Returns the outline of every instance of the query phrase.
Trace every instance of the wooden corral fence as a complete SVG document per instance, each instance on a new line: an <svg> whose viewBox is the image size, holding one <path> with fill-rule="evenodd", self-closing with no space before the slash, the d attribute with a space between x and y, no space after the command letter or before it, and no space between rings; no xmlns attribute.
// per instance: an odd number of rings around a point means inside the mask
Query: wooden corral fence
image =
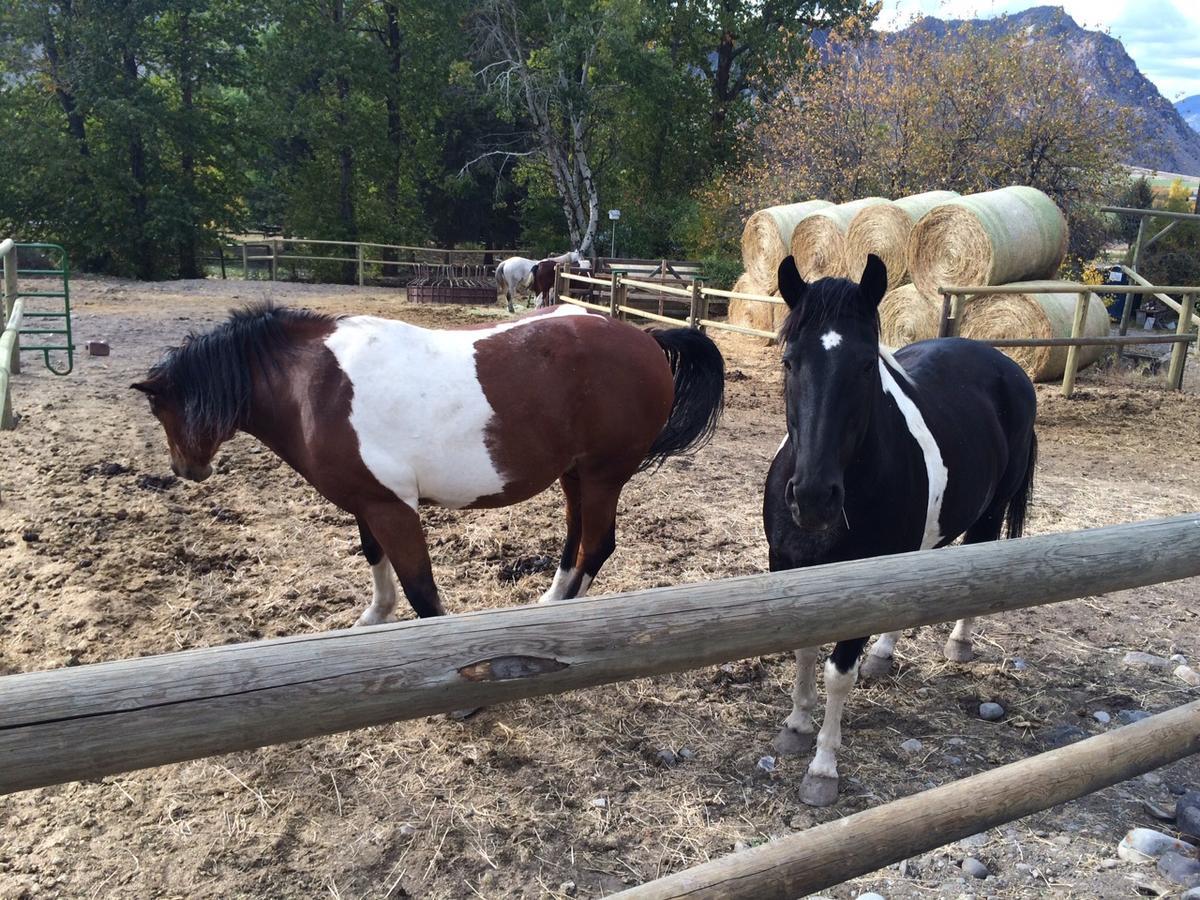
<svg viewBox="0 0 1200 900"><path fill-rule="evenodd" d="M287 264L337 263L352 273L361 287L369 278L393 273L397 278L402 271L409 278L419 272L463 276L492 277L496 265L491 260L524 253L519 250L456 249L300 238L268 237L261 240L220 242L216 257L206 257L204 262L219 263L222 278L231 266L240 269L243 278L249 278L253 263L259 264L270 280L278 280ZM376 258L391 255L391 259Z"/></svg>
<svg viewBox="0 0 1200 900"><path fill-rule="evenodd" d="M697 278L675 284L629 277L617 269L604 278L572 271L559 266L555 293L559 301L619 317L633 317L676 326L686 324L692 327L719 330L774 340L775 333L712 319L713 309L719 304L726 305L730 299L745 299L777 304L784 303L779 298L708 288ZM631 289L656 298L660 308L657 313L630 303ZM669 315L663 307L667 303L673 304L678 315Z"/></svg>
<svg viewBox="0 0 1200 900"><path fill-rule="evenodd" d="M980 295L1073 293L1077 295L1070 337L1027 339L1019 338L986 340L993 347L1040 347L1067 346L1068 352L1062 387L1063 396L1072 396L1078 368L1079 348L1086 346L1122 346L1173 343L1167 382L1171 389L1181 390L1188 345L1196 342L1197 335L1191 332L1195 299L1200 287L1156 286L1148 284L1120 285L1079 285L1060 282L1032 282L1019 285L985 286L942 286L943 305L939 337L957 336L961 321L963 304L970 297ZM1180 313L1175 334L1091 337L1082 336L1091 294L1150 294L1163 297L1171 293L1183 294L1184 302L1173 304ZM1126 301L1125 308L1130 309L1132 304Z"/></svg>
<svg viewBox="0 0 1200 900"><path fill-rule="evenodd" d="M19 334L22 324L24 305L18 294L17 264L14 240L5 238L0 244L0 257L3 261L3 330L0 334L0 430L11 430L14 426L11 393L11 376L20 372L20 351Z"/></svg>
<svg viewBox="0 0 1200 900"><path fill-rule="evenodd" d="M1099 529L978 544L636 592L219 647L0 678L0 794L472 707L555 693L894 630L1035 606L1200 575L1200 514ZM651 884L634 896L788 897L816 890L988 827L1070 799L1200 750L1200 704L1193 703L1083 743L845 819L717 863L669 878L663 891Z"/></svg>

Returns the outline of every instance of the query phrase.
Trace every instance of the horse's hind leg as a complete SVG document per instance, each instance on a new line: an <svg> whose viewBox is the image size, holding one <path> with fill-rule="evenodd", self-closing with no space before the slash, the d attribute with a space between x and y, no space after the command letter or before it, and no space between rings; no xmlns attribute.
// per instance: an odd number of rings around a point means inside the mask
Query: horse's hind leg
<svg viewBox="0 0 1200 900"><path fill-rule="evenodd" d="M817 750L803 780L800 791L800 800L811 806L829 806L836 800L839 780L836 755L841 745L841 722L845 703L857 679L858 661L867 638L839 641L825 664L826 709L822 726L816 738Z"/></svg>
<svg viewBox="0 0 1200 900"><path fill-rule="evenodd" d="M565 598L584 597L600 569L616 548L615 518L620 491L631 474L631 470L622 477L588 477L586 472L580 474L580 513L581 535L577 566L565 590Z"/></svg>
<svg viewBox="0 0 1200 900"><path fill-rule="evenodd" d="M961 663L970 662L974 657L972 646L972 628L974 621L973 617L958 620L944 647L944 654L947 660ZM998 540L1001 532L1006 504L1001 504L988 509L964 535L962 543L967 544Z"/></svg>
<svg viewBox="0 0 1200 900"><path fill-rule="evenodd" d="M578 557L581 535L581 508L580 485L578 473L572 470L561 475L560 482L564 494L567 528L563 551L552 584L542 596L538 602L549 602L565 598L567 588L574 579L578 565Z"/></svg>
<svg viewBox="0 0 1200 900"><path fill-rule="evenodd" d="M894 647L902 632L896 631L882 634L872 646L870 651L863 660L860 669L860 674L865 678L879 678L890 674Z"/></svg>
<svg viewBox="0 0 1200 900"><path fill-rule="evenodd" d="M397 590L390 563L384 556L383 550L363 520L360 517L357 521L364 555L371 568L373 583L373 600L356 622L356 626L374 625L396 621L394 613L397 600Z"/></svg>

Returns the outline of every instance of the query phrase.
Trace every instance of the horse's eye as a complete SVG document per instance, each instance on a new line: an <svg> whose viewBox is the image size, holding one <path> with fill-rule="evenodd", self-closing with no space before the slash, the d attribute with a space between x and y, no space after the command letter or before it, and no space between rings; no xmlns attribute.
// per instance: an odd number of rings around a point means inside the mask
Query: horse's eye
<svg viewBox="0 0 1200 900"><path fill-rule="evenodd" d="M793 367L790 359L784 358L782 362L784 370L791 373Z"/></svg>

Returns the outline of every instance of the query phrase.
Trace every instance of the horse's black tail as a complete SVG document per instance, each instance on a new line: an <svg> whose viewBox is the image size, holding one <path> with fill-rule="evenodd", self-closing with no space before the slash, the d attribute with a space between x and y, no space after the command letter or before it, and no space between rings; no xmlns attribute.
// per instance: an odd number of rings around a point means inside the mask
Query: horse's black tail
<svg viewBox="0 0 1200 900"><path fill-rule="evenodd" d="M1018 538L1023 535L1028 508L1032 497L1034 485L1034 476L1038 453L1037 434L1032 432L1028 460L1025 472L1017 491L1009 501L1005 516L1006 534L1007 538Z"/></svg>
<svg viewBox="0 0 1200 900"><path fill-rule="evenodd" d="M717 346L699 330L690 327L649 331L666 354L674 377L674 398L667 422L655 440L639 469L658 467L668 457L697 449L711 438L723 410L724 396L724 360Z"/></svg>

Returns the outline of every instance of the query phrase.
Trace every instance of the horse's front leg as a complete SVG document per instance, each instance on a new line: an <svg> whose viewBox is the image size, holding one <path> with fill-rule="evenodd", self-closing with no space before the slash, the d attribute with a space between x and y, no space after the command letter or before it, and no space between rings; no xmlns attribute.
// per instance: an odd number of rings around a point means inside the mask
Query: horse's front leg
<svg viewBox="0 0 1200 900"><path fill-rule="evenodd" d="M417 615L422 618L444 615L444 610L433 578L432 567L418 514L413 507L400 501L373 506L365 515L367 526L398 576L404 593ZM373 573L378 570L373 565Z"/></svg>
<svg viewBox="0 0 1200 900"><path fill-rule="evenodd" d="M824 681L827 698L825 716L816 740L817 750L801 785L800 798L806 804L819 807L832 805L838 793L839 780L836 755L841 746L841 722L845 703L857 679L858 661L867 638L838 642L826 663Z"/></svg>
<svg viewBox="0 0 1200 900"><path fill-rule="evenodd" d="M812 714L817 699L816 684L816 664L818 652L816 647L795 650L796 676L792 695L793 709L773 742L774 749L782 755L799 755L807 753L812 748L814 737L814 726Z"/></svg>
<svg viewBox="0 0 1200 900"><path fill-rule="evenodd" d="M895 645L902 632L897 631L884 634L877 639L861 665L861 675L865 678L882 678L890 673Z"/></svg>

